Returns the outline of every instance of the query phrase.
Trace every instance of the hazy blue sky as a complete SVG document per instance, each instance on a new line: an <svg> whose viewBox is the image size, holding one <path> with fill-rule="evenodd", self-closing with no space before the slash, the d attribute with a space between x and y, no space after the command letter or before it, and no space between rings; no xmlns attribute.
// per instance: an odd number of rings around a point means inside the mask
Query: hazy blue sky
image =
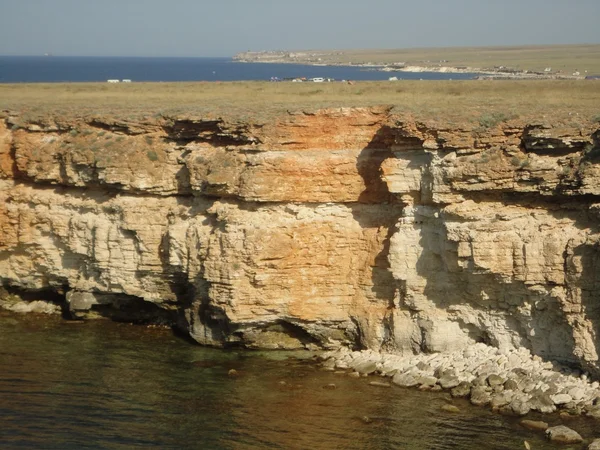
<svg viewBox="0 0 600 450"><path fill-rule="evenodd" d="M600 0L274 0L0 0L0 55L33 55L48 52L58 55L207 56L229 56L239 51L273 49L386 48L574 43L600 43Z"/></svg>

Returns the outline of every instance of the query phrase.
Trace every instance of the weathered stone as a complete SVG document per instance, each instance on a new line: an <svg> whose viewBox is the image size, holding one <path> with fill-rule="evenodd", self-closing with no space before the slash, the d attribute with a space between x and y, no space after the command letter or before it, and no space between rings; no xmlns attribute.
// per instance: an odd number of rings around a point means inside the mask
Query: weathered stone
<svg viewBox="0 0 600 450"><path fill-rule="evenodd" d="M571 396L567 394L555 394L557 395L550 396L550 398L554 403L556 405L562 405L567 404L573 400Z"/></svg>
<svg viewBox="0 0 600 450"><path fill-rule="evenodd" d="M578 401L584 398L585 394L585 390L581 387L573 387L568 391L568 395L575 401Z"/></svg>
<svg viewBox="0 0 600 450"><path fill-rule="evenodd" d="M513 397L513 393L510 391L506 391L492 395L491 404L492 408L499 408L507 405L512 401Z"/></svg>
<svg viewBox="0 0 600 450"><path fill-rule="evenodd" d="M529 413L531 409L530 405L527 398L524 398L520 396L515 396L511 401L508 406L515 415L519 416L523 416Z"/></svg>
<svg viewBox="0 0 600 450"><path fill-rule="evenodd" d="M21 313L53 314L60 314L61 310L60 306L47 302L38 300L29 302L21 301L8 305L4 305L4 308L10 311Z"/></svg>
<svg viewBox="0 0 600 450"><path fill-rule="evenodd" d="M544 431L549 427L548 423L542 421L538 421L525 419L520 421L520 424L525 428L535 431Z"/></svg>
<svg viewBox="0 0 600 450"><path fill-rule="evenodd" d="M512 379L510 379L506 381L503 386L505 390L511 390L515 391L519 389L518 383L514 380Z"/></svg>
<svg viewBox="0 0 600 450"><path fill-rule="evenodd" d="M454 387L451 391L451 395L454 397L465 397L469 395L471 391L471 384L467 382L463 381L458 386Z"/></svg>
<svg viewBox="0 0 600 450"><path fill-rule="evenodd" d="M500 386L504 384L506 380L496 374L492 374L487 377L487 381L490 387L494 388L496 386Z"/></svg>
<svg viewBox="0 0 600 450"><path fill-rule="evenodd" d="M373 381L369 382L370 383L368 384L372 386L383 387L391 387L391 384L387 382Z"/></svg>
<svg viewBox="0 0 600 450"><path fill-rule="evenodd" d="M440 409L443 411L453 413L459 413L460 411L460 409L454 405L447 404L443 404Z"/></svg>
<svg viewBox="0 0 600 450"><path fill-rule="evenodd" d="M470 398L471 403L478 406L482 406L486 405L490 403L492 398L491 393L481 386L476 386L471 389L471 393Z"/></svg>
<svg viewBox="0 0 600 450"><path fill-rule="evenodd" d="M432 376L430 376L422 377L424 376L416 378L416 380L418 385L428 387L432 387L436 385L437 381L438 381L436 377Z"/></svg>
<svg viewBox="0 0 600 450"><path fill-rule="evenodd" d="M353 366L353 367L355 371L361 374L371 374L377 371L377 366L375 362L369 361L367 361Z"/></svg>
<svg viewBox="0 0 600 450"><path fill-rule="evenodd" d="M549 439L553 442L563 444L574 444L578 443L583 442L583 438L575 431L563 425L558 425L560 426L551 427L546 430L546 434Z"/></svg>
<svg viewBox="0 0 600 450"><path fill-rule="evenodd" d="M461 383L460 382L459 378L453 375L443 375L438 381L438 382L442 388L446 389L450 389L455 387L459 385Z"/></svg>
<svg viewBox="0 0 600 450"><path fill-rule="evenodd" d="M586 412L586 415L595 419L600 420L600 405L596 405L596 406L589 407Z"/></svg>
<svg viewBox="0 0 600 450"><path fill-rule="evenodd" d="M418 380L414 376L410 374L399 373L395 375L394 376L392 380L393 383L402 387L412 387L417 385L418 384Z"/></svg>
<svg viewBox="0 0 600 450"><path fill-rule="evenodd" d="M600 439L596 439L588 446L588 450L600 450Z"/></svg>
<svg viewBox="0 0 600 450"><path fill-rule="evenodd" d="M554 403L550 397L542 393L537 393L529 400L529 404L533 410L544 413L550 413L555 412L556 408Z"/></svg>

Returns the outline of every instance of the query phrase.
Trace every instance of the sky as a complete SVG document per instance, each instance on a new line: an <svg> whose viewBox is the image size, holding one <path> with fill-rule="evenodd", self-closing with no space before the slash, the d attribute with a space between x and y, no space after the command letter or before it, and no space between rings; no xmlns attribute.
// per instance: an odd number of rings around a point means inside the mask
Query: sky
<svg viewBox="0 0 600 450"><path fill-rule="evenodd" d="M0 0L0 55L42 55L46 53L68 56L231 56L240 51L323 49L445 47L600 43L600 0L273 0Z"/></svg>

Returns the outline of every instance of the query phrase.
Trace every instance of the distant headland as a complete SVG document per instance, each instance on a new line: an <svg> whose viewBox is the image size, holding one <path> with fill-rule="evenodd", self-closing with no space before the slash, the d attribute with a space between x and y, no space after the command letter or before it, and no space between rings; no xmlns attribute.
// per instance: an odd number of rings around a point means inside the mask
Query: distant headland
<svg viewBox="0 0 600 450"><path fill-rule="evenodd" d="M600 44L521 46L487 47L467 47L353 50L251 51L235 54L234 60L240 62L285 63L344 66L358 66L371 67L375 70L394 72L433 72L456 73L479 73L481 78L522 79L583 79L600 74Z"/></svg>

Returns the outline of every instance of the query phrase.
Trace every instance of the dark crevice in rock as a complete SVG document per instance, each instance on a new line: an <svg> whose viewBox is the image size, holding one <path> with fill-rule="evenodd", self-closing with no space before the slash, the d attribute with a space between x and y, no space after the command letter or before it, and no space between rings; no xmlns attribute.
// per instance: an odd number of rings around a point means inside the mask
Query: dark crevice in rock
<svg viewBox="0 0 600 450"><path fill-rule="evenodd" d="M114 122L103 121L99 119L93 119L87 123L88 126L106 131L109 131L118 134L122 134L130 136L135 136L145 134L144 128L136 128L132 127L132 125L125 122L113 121Z"/></svg>
<svg viewBox="0 0 600 450"><path fill-rule="evenodd" d="M72 319L92 319L100 317L108 318L114 321L147 325L163 325L173 327L176 323L176 312L174 308L165 307L132 295L113 293L103 293L70 291L66 296L68 310Z"/></svg>
<svg viewBox="0 0 600 450"><path fill-rule="evenodd" d="M15 181L19 180L19 181L27 178L26 174L19 170L17 162L17 147L14 141L10 145L9 150L9 154L11 162L11 167L12 177Z"/></svg>
<svg viewBox="0 0 600 450"><path fill-rule="evenodd" d="M216 147L254 145L262 143L259 139L250 135L249 128L247 125L232 125L226 124L222 119L208 120L177 119L169 124L163 125L163 129L166 134L168 139L175 142L179 145L184 145L190 142L194 142L207 143Z"/></svg>
<svg viewBox="0 0 600 450"><path fill-rule="evenodd" d="M158 199L171 197L185 199L192 199L198 197L191 193L175 193L161 194L138 190L121 190L107 184L101 183L91 183L84 186L77 186L66 184L62 184L45 181L33 180L21 174L17 180L17 185L22 185L42 190L53 190L62 195L70 195L90 197L106 197L106 200L120 196L121 197L129 196L141 199L146 198L154 198Z"/></svg>

